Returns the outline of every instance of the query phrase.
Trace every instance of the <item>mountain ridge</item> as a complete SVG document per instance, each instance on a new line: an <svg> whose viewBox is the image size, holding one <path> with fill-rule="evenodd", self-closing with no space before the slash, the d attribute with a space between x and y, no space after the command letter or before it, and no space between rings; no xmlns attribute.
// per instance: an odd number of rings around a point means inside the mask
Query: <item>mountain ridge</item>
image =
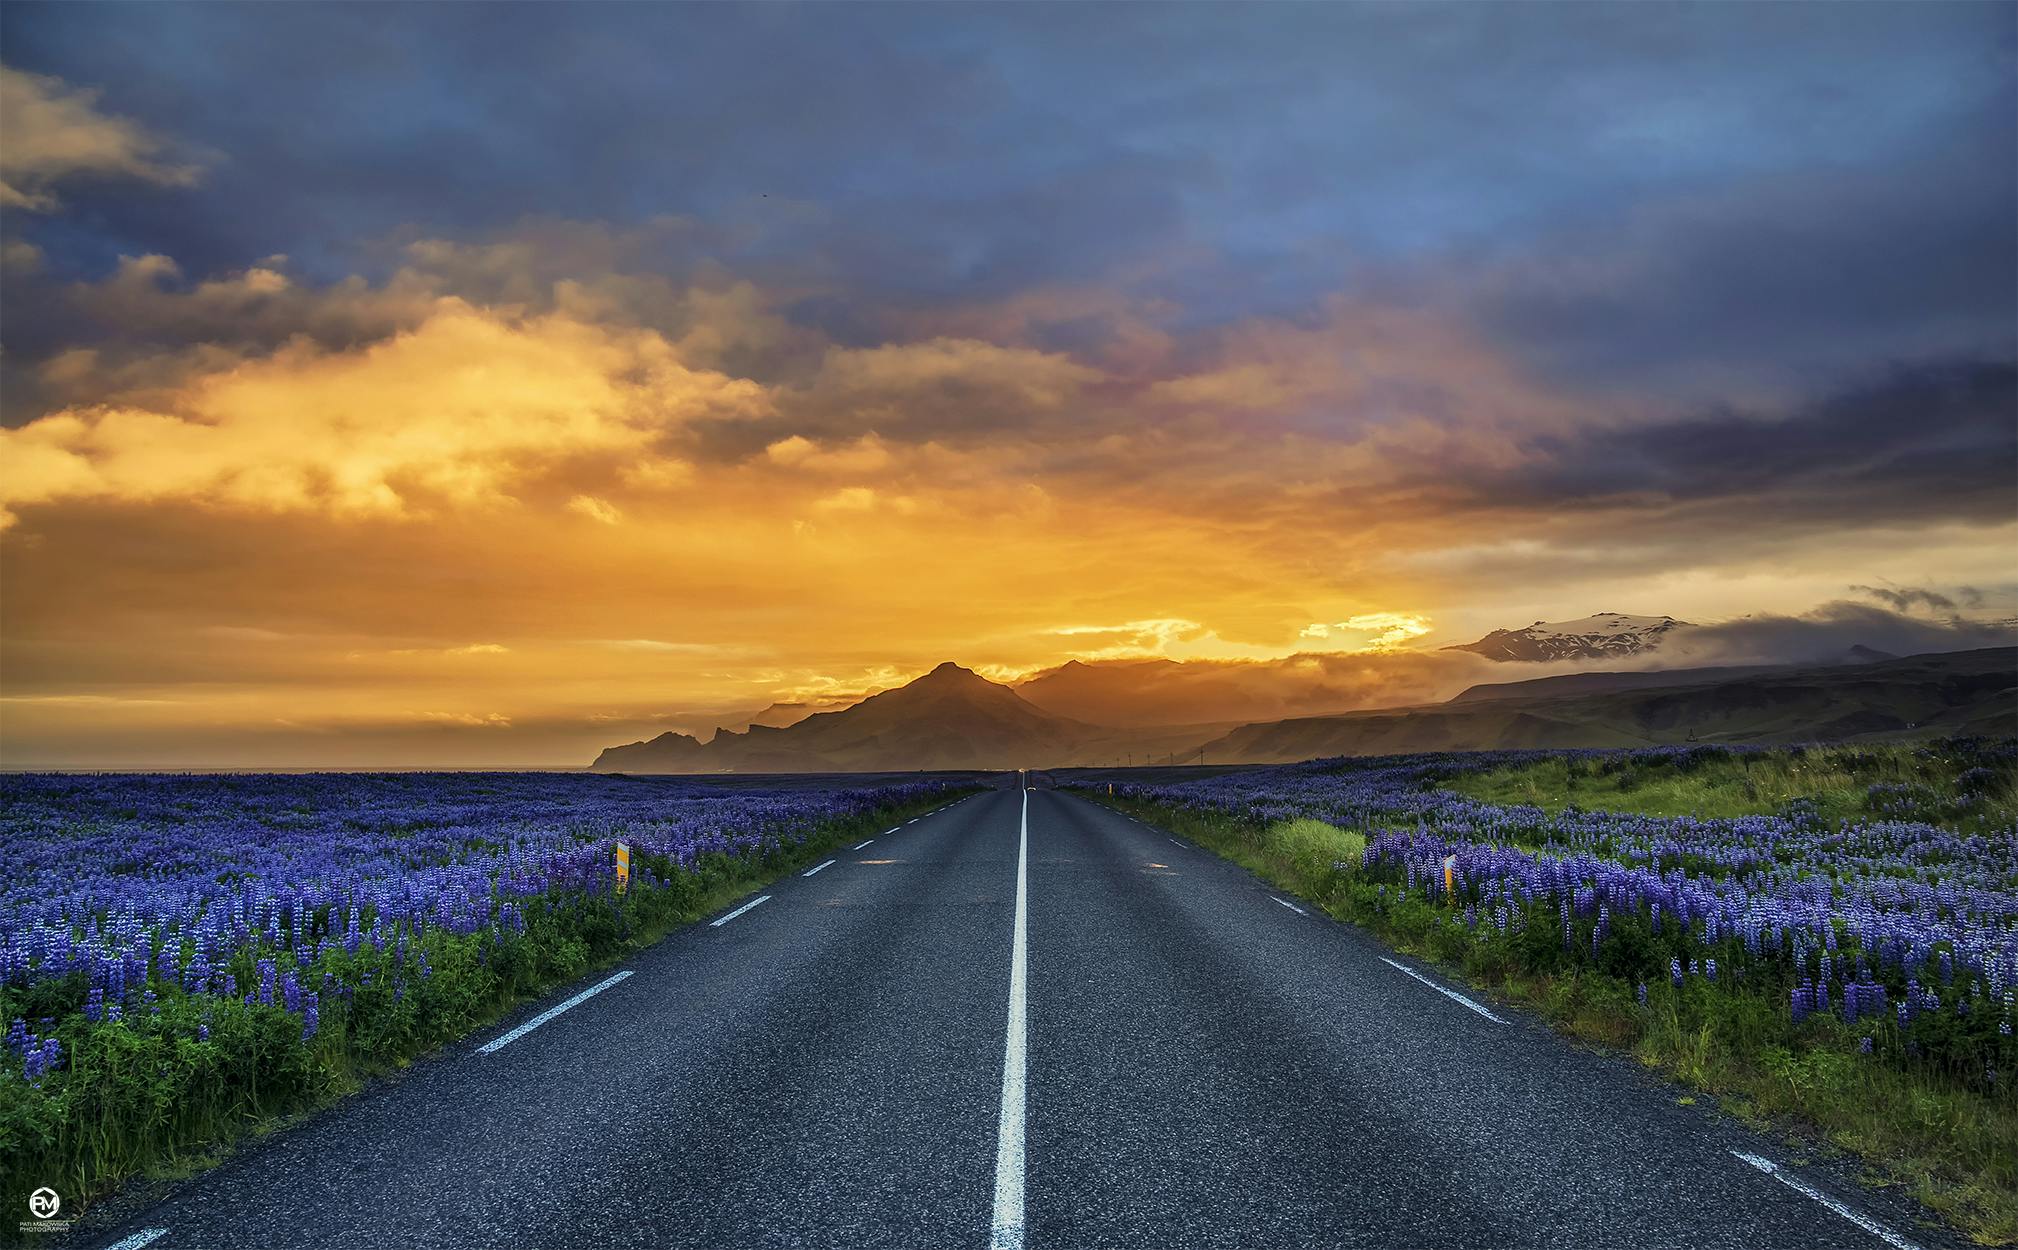
<svg viewBox="0 0 2018 1250"><path fill-rule="evenodd" d="M1049 712L1011 688L949 661L906 684L781 728L754 724L743 731L720 730L709 743L675 732L604 750L590 767L596 771L658 773L765 772L901 772L925 769L1038 768L1199 757L1215 763L1273 763L1328 755L1544 747L1646 746L1680 742L1775 743L1971 732L2018 733L2018 648L2002 647L1844 664L1573 674L1469 689L1445 702L1235 724L1202 722L1130 727L1102 726Z"/></svg>

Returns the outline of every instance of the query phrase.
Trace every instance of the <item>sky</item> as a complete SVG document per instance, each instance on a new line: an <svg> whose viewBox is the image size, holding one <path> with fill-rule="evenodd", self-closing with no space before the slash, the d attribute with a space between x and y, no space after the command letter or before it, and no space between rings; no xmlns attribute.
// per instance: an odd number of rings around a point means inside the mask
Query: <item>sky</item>
<svg viewBox="0 0 2018 1250"><path fill-rule="evenodd" d="M1490 629L1613 611L1755 624L1738 656L1768 659L1766 636L1978 645L2018 611L2018 8L1993 4L1462 5L81 5L12 2L0 20L0 766L585 764L603 744L892 684L950 658L1008 680L1076 657L1294 666L1313 653L1369 673L1415 672Z"/></svg>

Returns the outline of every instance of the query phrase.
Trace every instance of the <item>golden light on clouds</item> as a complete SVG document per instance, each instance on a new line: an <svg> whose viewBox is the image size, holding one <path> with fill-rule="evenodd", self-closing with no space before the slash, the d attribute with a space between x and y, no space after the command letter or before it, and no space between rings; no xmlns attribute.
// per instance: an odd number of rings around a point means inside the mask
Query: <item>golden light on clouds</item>
<svg viewBox="0 0 2018 1250"><path fill-rule="evenodd" d="M648 454L655 438L696 416L750 414L763 410L763 390L751 382L682 366L665 340L647 330L611 330L554 314L514 321L445 299L419 327L354 352L330 352L298 341L261 360L194 374L159 408L111 404L60 411L0 433L0 508L80 498L132 502L183 499L258 509L397 516L438 506L494 505L507 502L516 483L560 461L595 456L635 460ZM588 495L569 505L598 522L613 523L617 509Z"/></svg>
<svg viewBox="0 0 2018 1250"><path fill-rule="evenodd" d="M1458 327L1339 302L1315 323L1254 320L1186 346L1107 294L1050 291L1045 315L1100 319L1104 346L1072 353L1017 340L1033 300L945 310L946 331L872 346L846 346L784 319L773 296L748 281L701 289L585 267L561 281L536 278L551 249L411 244L393 276L317 286L289 279L284 260L192 284L166 259L139 259L69 296L150 342L175 325L237 325L239 334L175 345L96 347L52 358L33 380L49 404L0 436L6 694L0 738L22 763L580 764L601 746L671 728L704 734L780 700L836 707L953 659L1011 681L1073 659L1320 667L1345 698L1437 698L1459 679L1412 651L1537 618L1628 603L1684 614L1661 533L1616 524L1598 540L1568 517L1499 502L1466 484L1520 468L1529 442L1614 417L1552 394ZM1902 534L1859 553L1864 580L1920 567L1925 546ZM1820 530L1722 553L1727 563L1764 565L1833 541ZM1983 564L1972 537L1953 546L1950 570L1966 578Z"/></svg>

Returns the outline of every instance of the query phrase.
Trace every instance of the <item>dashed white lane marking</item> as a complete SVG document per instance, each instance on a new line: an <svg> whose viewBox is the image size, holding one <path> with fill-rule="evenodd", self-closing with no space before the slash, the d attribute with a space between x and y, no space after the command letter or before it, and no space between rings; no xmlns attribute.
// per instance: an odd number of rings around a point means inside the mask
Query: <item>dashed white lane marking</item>
<svg viewBox="0 0 2018 1250"><path fill-rule="evenodd" d="M1027 955L1027 875L1028 801L1026 789L1022 802L1005 1051L998 1132L998 1151L990 1250L1022 1250L1024 1245L1025 1095L1025 1046Z"/></svg>
<svg viewBox="0 0 2018 1250"><path fill-rule="evenodd" d="M1880 1239L1896 1250L1920 1250L1917 1245L1786 1172L1773 1162L1758 1155L1732 1150L1732 1155L1825 1207Z"/></svg>
<svg viewBox="0 0 2018 1250"><path fill-rule="evenodd" d="M865 848L875 840L872 838L856 845L850 849L858 851Z"/></svg>
<svg viewBox="0 0 2018 1250"><path fill-rule="evenodd" d="M1303 909L1276 896L1268 896L1274 901L1300 915L1308 914Z"/></svg>
<svg viewBox="0 0 2018 1250"><path fill-rule="evenodd" d="M1381 957L1383 962L1483 1016L1496 1022L1504 1024L1505 1020L1493 1013L1487 1008L1463 995L1450 990L1404 965L1393 960Z"/></svg>
<svg viewBox="0 0 2018 1250"><path fill-rule="evenodd" d="M710 927L719 927L731 921L755 907L767 901L771 896L765 895L757 898L727 914L715 920L710 922Z"/></svg>
<svg viewBox="0 0 2018 1250"><path fill-rule="evenodd" d="M1167 839L1173 843L1171 844L1184 848L1185 844L1175 838Z"/></svg>
<svg viewBox="0 0 2018 1250"><path fill-rule="evenodd" d="M479 1047L479 1053L489 1054L496 1051L536 1029L566 1011L633 975L631 971L625 970L587 989L564 1002L536 1016L494 1040Z"/></svg>
<svg viewBox="0 0 2018 1250"><path fill-rule="evenodd" d="M878 836L886 836L894 833L903 826L899 826L893 826L891 829L884 831L883 835Z"/></svg>
<svg viewBox="0 0 2018 1250"><path fill-rule="evenodd" d="M824 869L833 865L836 861L830 859L802 873L802 877L810 877L817 874Z"/></svg>
<svg viewBox="0 0 2018 1250"><path fill-rule="evenodd" d="M106 1250L139 1250L167 1233L168 1228L152 1228L140 1230L107 1247Z"/></svg>

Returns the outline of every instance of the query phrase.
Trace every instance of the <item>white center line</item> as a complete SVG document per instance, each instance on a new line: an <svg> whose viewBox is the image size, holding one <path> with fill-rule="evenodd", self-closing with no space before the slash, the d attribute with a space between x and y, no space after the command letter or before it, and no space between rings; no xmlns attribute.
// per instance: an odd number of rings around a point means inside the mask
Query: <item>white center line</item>
<svg viewBox="0 0 2018 1250"><path fill-rule="evenodd" d="M836 861L830 859L802 873L802 877L810 877L818 873L827 867L832 866Z"/></svg>
<svg viewBox="0 0 2018 1250"><path fill-rule="evenodd" d="M632 975L632 971L626 970L616 974L552 1008L536 1016L505 1034L478 1048L479 1053L490 1054L536 1029L561 1014Z"/></svg>
<svg viewBox="0 0 2018 1250"><path fill-rule="evenodd" d="M107 1247L106 1250L139 1250L168 1232L168 1228L151 1228L141 1230Z"/></svg>
<svg viewBox="0 0 2018 1250"><path fill-rule="evenodd" d="M1300 915L1304 915L1308 914L1303 909L1276 896L1268 896L1274 901Z"/></svg>
<svg viewBox="0 0 2018 1250"><path fill-rule="evenodd" d="M769 895L759 896L759 897L710 923L710 927L719 927L725 924L764 902L768 901Z"/></svg>
<svg viewBox="0 0 2018 1250"><path fill-rule="evenodd" d="M875 840L872 838L860 843L850 849L859 851L869 845Z"/></svg>
<svg viewBox="0 0 2018 1250"><path fill-rule="evenodd" d="M1423 976L1414 970L1393 960L1381 957L1383 962L1487 1018L1502 1024L1507 1022L1493 1013L1487 1008L1463 995L1450 990Z"/></svg>
<svg viewBox="0 0 2018 1250"><path fill-rule="evenodd" d="M1732 1150L1734 1156L1832 1211L1882 1240L1896 1250L1919 1250L1918 1246L1884 1226L1862 1215L1840 1202L1794 1177L1769 1160L1754 1154Z"/></svg>
<svg viewBox="0 0 2018 1250"><path fill-rule="evenodd" d="M1022 803L1005 1050L998 1133L998 1151L990 1250L1021 1250L1024 1244L1025 1066L1028 799L1026 789Z"/></svg>

